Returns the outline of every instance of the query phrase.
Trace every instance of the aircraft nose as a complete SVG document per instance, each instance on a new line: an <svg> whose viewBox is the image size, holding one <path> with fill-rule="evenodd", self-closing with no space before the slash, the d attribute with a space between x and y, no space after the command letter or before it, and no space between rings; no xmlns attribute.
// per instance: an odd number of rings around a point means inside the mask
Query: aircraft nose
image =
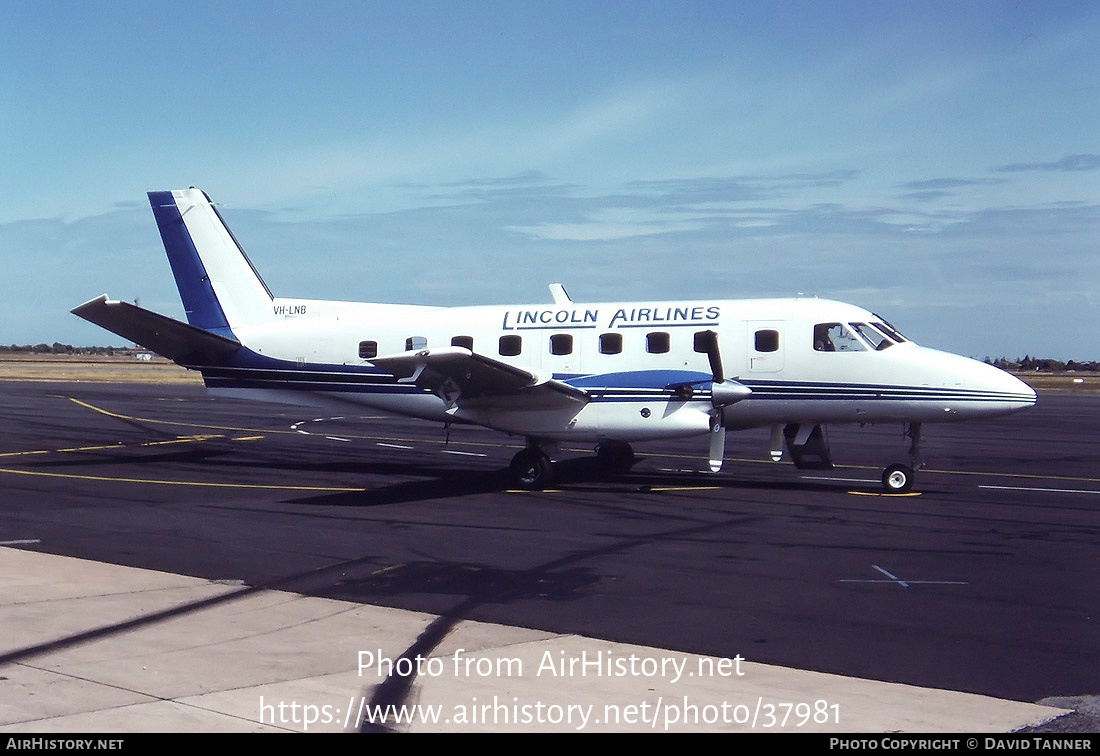
<svg viewBox="0 0 1100 756"><path fill-rule="evenodd" d="M962 384L966 386L966 392L977 406L975 414L988 415L1008 414L1033 406L1038 399L1035 390L1021 379L992 365L974 360L966 359Z"/></svg>
<svg viewBox="0 0 1100 756"><path fill-rule="evenodd" d="M1026 406L1033 406L1037 400L1037 394L1033 387L1017 377L1009 375L1014 381L1012 385L1014 389L1022 396L1022 400L1026 403Z"/></svg>

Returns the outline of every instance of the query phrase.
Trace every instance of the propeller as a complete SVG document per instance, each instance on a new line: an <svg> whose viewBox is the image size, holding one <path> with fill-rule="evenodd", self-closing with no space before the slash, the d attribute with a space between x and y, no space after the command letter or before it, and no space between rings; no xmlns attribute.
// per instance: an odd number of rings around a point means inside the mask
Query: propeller
<svg viewBox="0 0 1100 756"><path fill-rule="evenodd" d="M697 348L701 347L707 354L712 374L711 397L713 408L711 415L711 429L709 455L709 465L712 472L717 472L721 470L724 458L726 431L722 424L723 408L746 398L751 394L751 389L733 379L726 380L716 331L709 330L698 334Z"/></svg>

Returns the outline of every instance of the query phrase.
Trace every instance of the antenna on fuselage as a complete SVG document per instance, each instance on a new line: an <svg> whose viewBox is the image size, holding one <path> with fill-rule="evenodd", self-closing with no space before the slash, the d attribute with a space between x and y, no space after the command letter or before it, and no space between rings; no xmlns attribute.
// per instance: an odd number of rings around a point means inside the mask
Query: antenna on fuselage
<svg viewBox="0 0 1100 756"><path fill-rule="evenodd" d="M549 287L553 301L556 305L572 305L573 301L569 296L564 287L561 283L550 283Z"/></svg>

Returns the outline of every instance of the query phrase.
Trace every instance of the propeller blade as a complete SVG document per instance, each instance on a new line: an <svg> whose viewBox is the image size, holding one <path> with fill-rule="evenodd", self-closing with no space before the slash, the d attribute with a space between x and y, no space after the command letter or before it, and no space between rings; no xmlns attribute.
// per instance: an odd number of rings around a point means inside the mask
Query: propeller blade
<svg viewBox="0 0 1100 756"><path fill-rule="evenodd" d="M719 472L722 467L724 459L725 441L726 431L722 426L718 415L712 416L709 456L709 464L711 472Z"/></svg>
<svg viewBox="0 0 1100 756"><path fill-rule="evenodd" d="M783 456L783 433L782 435L783 426L777 424L772 426L769 447L770 457L772 461L777 462L781 460Z"/></svg>
<svg viewBox="0 0 1100 756"><path fill-rule="evenodd" d="M716 473L722 469L724 458L726 431L722 424L722 408L742 400L751 394L751 389L735 380L726 380L719 346L717 333L712 329L696 334L696 351L706 351L712 373L711 398L714 411L711 417L711 431L709 455L709 466L711 471Z"/></svg>
<svg viewBox="0 0 1100 756"><path fill-rule="evenodd" d="M717 333L711 329L696 334L696 349L706 352L712 373L712 403L715 408L720 408L737 402L747 397L752 391L735 380L726 380L718 340Z"/></svg>
<svg viewBox="0 0 1100 756"><path fill-rule="evenodd" d="M712 374L712 380L716 383L721 383L724 379L724 372L716 332L712 330L707 330L696 334L695 339L695 347L696 351L701 351L707 354Z"/></svg>

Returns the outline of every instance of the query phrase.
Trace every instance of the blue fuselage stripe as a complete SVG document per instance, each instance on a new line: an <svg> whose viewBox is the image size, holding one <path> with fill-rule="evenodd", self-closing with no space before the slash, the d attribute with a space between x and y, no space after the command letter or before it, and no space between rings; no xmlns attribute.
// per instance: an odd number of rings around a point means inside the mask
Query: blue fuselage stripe
<svg viewBox="0 0 1100 756"><path fill-rule="evenodd" d="M310 391L392 394L417 394L429 392L414 385L400 384L390 375L377 369L352 366L331 366L275 367L283 361L262 359L270 364L261 367L223 366L192 366L201 371L208 386L227 388L277 388ZM746 382L753 393L743 401L803 401L948 402L1017 403L1034 401L1032 396L1017 393L920 386L792 382ZM664 400L683 396L675 385L640 386L597 384L598 380L620 378L629 383L630 372L603 376L572 377L569 383L585 391L594 402L614 403ZM710 390L698 386L690 397L692 401L709 400ZM697 375L670 371L662 375L662 379L697 377Z"/></svg>

